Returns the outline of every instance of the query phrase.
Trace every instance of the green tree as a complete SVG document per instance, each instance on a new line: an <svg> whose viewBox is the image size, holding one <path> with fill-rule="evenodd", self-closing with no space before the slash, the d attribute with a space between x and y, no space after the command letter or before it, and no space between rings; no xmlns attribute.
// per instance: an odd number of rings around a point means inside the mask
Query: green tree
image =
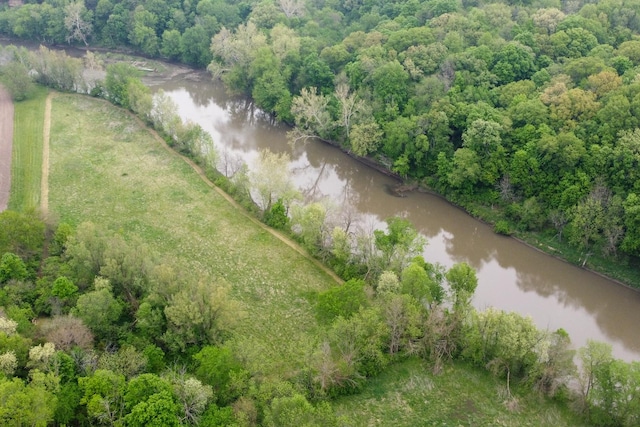
<svg viewBox="0 0 640 427"><path fill-rule="evenodd" d="M413 262L402 270L400 283L401 287L401 292L411 296L423 306L427 307L435 301L431 291L432 285L432 281L423 267L417 263Z"/></svg>
<svg viewBox="0 0 640 427"><path fill-rule="evenodd" d="M0 284L13 280L21 281L27 278L28 274L26 266L22 259L14 253L5 252L0 260Z"/></svg>
<svg viewBox="0 0 640 427"><path fill-rule="evenodd" d="M28 70L26 66L20 62L13 61L1 67L0 68L0 80L9 92L14 101L20 101L26 99L34 88L34 85L32 80L28 73Z"/></svg>
<svg viewBox="0 0 640 427"><path fill-rule="evenodd" d="M288 230L290 227L290 220L287 214L287 210L284 205L281 199L278 199L276 203L269 210L264 213L263 220L266 224L274 228L281 230Z"/></svg>
<svg viewBox="0 0 640 427"><path fill-rule="evenodd" d="M528 47L516 42L510 42L503 47L496 54L493 59L493 64L492 71L498 78L501 83L504 84L529 78L536 71L536 66L534 60L535 56L532 50Z"/></svg>
<svg viewBox="0 0 640 427"><path fill-rule="evenodd" d="M167 321L167 330L162 338L170 349L177 352L184 351L190 347L220 343L233 327L238 315L238 305L228 297L229 286L224 283L216 283L200 282L188 286L171 296L164 310Z"/></svg>
<svg viewBox="0 0 640 427"><path fill-rule="evenodd" d="M509 397L511 397L511 385L512 376L523 378L530 372L538 359L537 352L537 345L540 340L540 332L533 323L531 317L523 317L516 313L506 312L490 308L480 312L475 312L471 327L465 334L463 355L482 366L486 365L497 375L506 376L506 390Z"/></svg>
<svg viewBox="0 0 640 427"><path fill-rule="evenodd" d="M383 139L383 132L377 122L373 121L367 121L353 125L349 138L349 140L353 153L359 156L366 156L371 153L375 153Z"/></svg>
<svg viewBox="0 0 640 427"><path fill-rule="evenodd" d="M130 413L123 418L128 426L137 427L151 426L154 427L177 427L181 425L178 416L180 409L170 392L165 391L151 395L147 400L141 402L134 406Z"/></svg>
<svg viewBox="0 0 640 427"><path fill-rule="evenodd" d="M622 249L626 252L635 255L640 254L640 198L634 193L630 193L627 197L623 204L624 210L624 222L626 229L625 235L621 245Z"/></svg>
<svg viewBox="0 0 640 427"><path fill-rule="evenodd" d="M125 404L128 411L129 411L139 404L148 400L151 396L165 392L172 393L172 386L170 382L154 374L144 373L133 378L127 383L124 398Z"/></svg>
<svg viewBox="0 0 640 427"><path fill-rule="evenodd" d="M114 339L118 328L118 320L123 310L122 303L115 298L112 291L112 287L108 280L103 278L98 277L95 281L95 290L81 295L78 299L73 314L81 319L99 338L107 340Z"/></svg>
<svg viewBox="0 0 640 427"><path fill-rule="evenodd" d="M114 425L122 419L125 409L124 395L126 388L126 381L124 375L119 375L107 370L98 369L91 376L78 378L78 383L82 392L82 396L80 403L86 406L87 412L90 417L100 424L105 424Z"/></svg>
<svg viewBox="0 0 640 427"><path fill-rule="evenodd" d="M327 209L320 203L312 203L304 206L298 205L294 205L291 211L292 215L291 223L294 230L300 238L304 247L312 253L317 253L324 248L328 232L325 223L327 215Z"/></svg>
<svg viewBox="0 0 640 427"><path fill-rule="evenodd" d="M631 427L640 424L640 362L636 361L629 363L619 360L614 360L601 365L595 370L594 385L591 395L591 406L589 412L589 418L595 425Z"/></svg>
<svg viewBox="0 0 640 427"><path fill-rule="evenodd" d="M93 28L92 23L92 12L87 10L84 3L84 0L77 1L68 3L64 8L65 16L64 21L65 27L68 32L67 40L68 44L72 40L82 41L86 47L88 43L87 39L91 36Z"/></svg>
<svg viewBox="0 0 640 427"><path fill-rule="evenodd" d="M165 30L162 35L162 39L160 51L161 55L166 58L173 60L180 58L182 54L182 50L181 41L182 37L180 33L177 29L172 29L170 30Z"/></svg>
<svg viewBox="0 0 640 427"><path fill-rule="evenodd" d="M241 391L236 388L235 380L242 374L243 369L240 363L234 356L231 350L227 347L204 346L198 353L193 356L197 366L195 372L196 377L204 383L210 385L213 389L215 399L219 404L224 405L229 403L238 398Z"/></svg>
<svg viewBox="0 0 640 427"><path fill-rule="evenodd" d="M446 179L449 185L459 190L464 194L469 194L475 185L479 181L482 172L479 159L477 154L474 150L464 147L455 151L451 165L451 168L446 175Z"/></svg>
<svg viewBox="0 0 640 427"><path fill-rule="evenodd" d="M586 411L593 402L592 393L594 388L597 387L598 377L597 378L598 371L610 365L613 359L611 345L604 343L588 340L586 345L578 350L578 357L580 361L580 370L578 378L580 388L582 409Z"/></svg>
<svg viewBox="0 0 640 427"><path fill-rule="evenodd" d="M322 322L329 324L338 317L342 317L347 319L359 311L359 309L368 305L368 301L365 289L366 283L362 280L356 279L352 279L341 285L332 287L318 294L316 306L316 312L318 319Z"/></svg>
<svg viewBox="0 0 640 427"><path fill-rule="evenodd" d="M374 94L379 102L383 105L392 105L397 106L398 110L402 111L408 99L409 91L409 75L402 65L397 60L387 63L375 69L371 76Z"/></svg>
<svg viewBox="0 0 640 427"><path fill-rule="evenodd" d="M374 231L375 245L382 255L380 269L400 272L409 262L409 261L422 252L423 248L426 243L424 238L420 236L415 228L408 220L398 217L391 217L386 220L387 226L387 231L377 230Z"/></svg>
<svg viewBox="0 0 640 427"><path fill-rule="evenodd" d="M0 213L0 254L11 252L22 258L29 267L35 269L39 263L39 258L44 246L45 230L44 221L40 220L34 210L21 213L9 210L6 210Z"/></svg>
<svg viewBox="0 0 640 427"><path fill-rule="evenodd" d="M75 382L68 382L70 383L63 384L56 395L57 399L57 404L55 409L54 418L55 422L62 424L70 424L78 420L78 409L82 395L80 388Z"/></svg>
<svg viewBox="0 0 640 427"><path fill-rule="evenodd" d="M126 63L120 62L118 63L107 65L107 71L105 81L106 98L113 103L125 108L129 108L129 102L128 89L130 80L139 78L141 74L137 69Z"/></svg>
<svg viewBox="0 0 640 427"><path fill-rule="evenodd" d="M211 42L211 34L201 25L195 25L195 26L187 28L182 35L180 42L181 57L182 61L200 67L205 67L211 62L213 57L210 50Z"/></svg>
<svg viewBox="0 0 640 427"><path fill-rule="evenodd" d="M501 126L496 122L479 119L473 121L463 134L463 147L473 149L477 155L480 165L480 180L487 185L493 186L502 175L506 165L506 152L502 145L501 130Z"/></svg>
<svg viewBox="0 0 640 427"><path fill-rule="evenodd" d="M56 404L56 396L42 384L37 381L33 380L27 385L19 378L8 379L0 378L0 423L7 426L29 425L32 426L47 426L53 421Z"/></svg>
<svg viewBox="0 0 640 427"><path fill-rule="evenodd" d="M393 355L408 349L410 343L415 342L423 333L421 326L423 320L421 304L415 298L410 295L401 295L390 293L386 293L378 301L381 307L382 316L388 330L388 350L389 354Z"/></svg>
<svg viewBox="0 0 640 427"><path fill-rule="evenodd" d="M478 284L476 273L474 269L466 263L457 263L447 271L446 276L447 281L453 293L454 302L454 311L465 310L469 307L470 303Z"/></svg>
<svg viewBox="0 0 640 427"><path fill-rule="evenodd" d="M250 184L253 191L256 196L254 199L263 212L269 211L275 201L280 200L287 207L296 196L297 192L294 187L288 169L289 157L287 153L279 154L273 153L268 150L262 150L256 162L255 166L250 175Z"/></svg>
<svg viewBox="0 0 640 427"><path fill-rule="evenodd" d="M57 305L57 311L63 311L68 312L68 306L73 305L78 288L71 280L64 276L61 276L56 279L52 285L51 294L55 300L51 305Z"/></svg>

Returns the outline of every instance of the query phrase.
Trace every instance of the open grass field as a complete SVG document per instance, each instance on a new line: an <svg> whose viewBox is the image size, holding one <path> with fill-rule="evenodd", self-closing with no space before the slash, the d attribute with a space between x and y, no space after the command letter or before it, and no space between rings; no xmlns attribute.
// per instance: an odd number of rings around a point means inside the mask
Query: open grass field
<svg viewBox="0 0 640 427"><path fill-rule="evenodd" d="M42 166L44 108L48 89L39 87L33 94L31 99L14 104L14 138L11 173L11 189L8 208L12 210L21 211L29 209L38 209L40 206Z"/></svg>
<svg viewBox="0 0 640 427"><path fill-rule="evenodd" d="M566 426L577 427L583 425L578 417L568 411L567 408L541 399L528 393L525 397L517 397L517 405L509 407L504 402L505 384L488 373L461 363L445 366L443 373L437 376L432 375L428 367L419 360L412 359L395 365L378 377L370 380L366 389L361 394L340 398L334 406L339 414L348 414L352 419L355 426L457 426L554 427ZM512 392L518 396L517 388Z"/></svg>
<svg viewBox="0 0 640 427"><path fill-rule="evenodd" d="M50 148L49 207L50 215L75 226L84 221L90 221L128 238L138 236L161 258L173 260L186 271L204 276L222 278L232 285L232 295L243 307L239 328L232 344L241 348L252 371L266 374L287 375L300 368L314 349L318 326L313 315L311 305L304 296L307 292L327 288L335 282L315 265L245 216L211 188L178 156L168 151L127 113L99 100L81 96L59 95L53 99Z"/></svg>

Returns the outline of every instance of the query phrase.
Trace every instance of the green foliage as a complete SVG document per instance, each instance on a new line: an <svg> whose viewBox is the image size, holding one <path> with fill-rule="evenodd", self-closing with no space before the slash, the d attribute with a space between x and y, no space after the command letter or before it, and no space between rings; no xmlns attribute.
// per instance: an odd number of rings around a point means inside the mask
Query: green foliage
<svg viewBox="0 0 640 427"><path fill-rule="evenodd" d="M234 381L242 371L242 367L233 355L231 351L228 347L223 347L205 346L198 353L193 356L197 366L195 372L198 379L209 385L213 388L215 399L219 404L224 405L231 402L236 399L239 395L240 390L235 389Z"/></svg>
<svg viewBox="0 0 640 427"><path fill-rule="evenodd" d="M23 213L7 210L0 213L0 253L4 254L8 252L14 253L21 258L30 266L38 260L44 245L44 237L45 227L43 221L39 219L34 211L30 211Z"/></svg>
<svg viewBox="0 0 640 427"><path fill-rule="evenodd" d="M458 309L463 308L469 305L478 284L478 282L475 270L466 263L457 263L452 268L447 271L446 276L447 281L453 293L454 299L454 308Z"/></svg>
<svg viewBox="0 0 640 427"><path fill-rule="evenodd" d="M106 98L113 103L126 108L130 108L129 99L128 88L131 80L139 78L141 74L136 68L128 64L120 62L121 63L110 64L107 68L107 72L104 83L106 92Z"/></svg>
<svg viewBox="0 0 640 427"><path fill-rule="evenodd" d="M287 216L287 212L282 199L278 199L274 205L269 210L264 212L263 220L266 224L274 228L281 230L289 230L289 217Z"/></svg>
<svg viewBox="0 0 640 427"><path fill-rule="evenodd" d="M15 61L1 67L0 68L0 80L9 92L14 101L21 101L29 97L34 88L33 82L28 73L28 70L24 64Z"/></svg>
<svg viewBox="0 0 640 427"><path fill-rule="evenodd" d="M154 374L145 373L131 379L127 384L124 398L126 407L130 410L134 408L141 403L145 402L151 398L152 396L164 393L172 394L172 386L170 382L161 378Z"/></svg>
<svg viewBox="0 0 640 427"><path fill-rule="evenodd" d="M148 426L161 427L166 426L177 427L181 425L178 416L180 409L169 391L164 391L159 393L151 395L148 399L137 404L125 418L127 425L138 427Z"/></svg>
<svg viewBox="0 0 640 427"><path fill-rule="evenodd" d="M56 279L52 285L51 294L63 300L73 297L78 290L78 288L71 280L63 276Z"/></svg>
<svg viewBox="0 0 640 427"><path fill-rule="evenodd" d="M511 227L508 221L504 220L498 220L494 225L494 231L495 233L507 236L511 235L512 233Z"/></svg>
<svg viewBox="0 0 640 427"><path fill-rule="evenodd" d="M361 307L365 307L369 304L365 290L366 283L362 280L356 279L352 279L341 285L332 287L318 294L316 305L316 316L320 322L329 324L338 317L342 317L346 319L350 317L359 311Z"/></svg>
<svg viewBox="0 0 640 427"><path fill-rule="evenodd" d="M290 397L278 397L273 400L265 416L265 426L276 427L280 427L315 426L319 427L330 426L339 426L338 420L333 414L329 405L322 403L315 407L309 403L303 395L297 394Z"/></svg>
<svg viewBox="0 0 640 427"><path fill-rule="evenodd" d="M54 420L60 424L70 424L73 422L78 420L78 416L77 412L80 405L80 400L82 396L79 386L75 383L67 383L61 386L60 390L56 395L57 399L57 403L54 415Z"/></svg>
<svg viewBox="0 0 640 427"><path fill-rule="evenodd" d="M600 364L594 371L594 387L590 395L591 406L589 412L589 417L592 423L603 426L636 426L640 421L640 362L625 363L619 360L614 360L609 363Z"/></svg>
<svg viewBox="0 0 640 427"><path fill-rule="evenodd" d="M119 375L107 370L97 370L91 376L78 378L78 383L82 393L82 397L80 403L86 406L88 415L98 423L115 423L122 419L124 412L124 395L126 388L126 382L123 375Z"/></svg>
<svg viewBox="0 0 640 427"><path fill-rule="evenodd" d="M94 333L98 338L106 340L115 338L118 328L118 321L123 310L122 303L115 298L113 294L111 285L108 280L101 278L96 278L94 291L88 292L79 296L73 314L80 318Z"/></svg>
<svg viewBox="0 0 640 427"><path fill-rule="evenodd" d="M200 283L191 285L172 296L164 310L167 321L167 330L163 336L163 340L172 351L185 352L189 346L196 348L203 345L220 343L234 325L236 303L228 297L229 287L223 283Z"/></svg>
<svg viewBox="0 0 640 427"><path fill-rule="evenodd" d="M0 260L0 284L5 283L11 280L21 281L27 278L28 274L26 266L22 259L15 254L7 252L3 254L2 258Z"/></svg>
<svg viewBox="0 0 640 427"><path fill-rule="evenodd" d="M24 425L45 426L52 422L54 418L54 413L56 406L56 399L53 393L46 388L43 384L38 384L36 381L26 384L19 378L8 379L0 378L0 400L2 404L0 407L0 422L4 425Z"/></svg>
<svg viewBox="0 0 640 427"><path fill-rule="evenodd" d="M412 263L401 271L401 292L405 294L410 295L426 307L435 300L431 292L431 285L432 281L423 267L416 263Z"/></svg>
<svg viewBox="0 0 640 427"><path fill-rule="evenodd" d="M418 234L416 229L408 220L398 217L393 217L386 220L388 228L386 233L380 230L374 231L375 241L375 247L382 252L382 258L378 268L387 269L398 272L407 264L410 259L421 253L425 243L423 238Z"/></svg>

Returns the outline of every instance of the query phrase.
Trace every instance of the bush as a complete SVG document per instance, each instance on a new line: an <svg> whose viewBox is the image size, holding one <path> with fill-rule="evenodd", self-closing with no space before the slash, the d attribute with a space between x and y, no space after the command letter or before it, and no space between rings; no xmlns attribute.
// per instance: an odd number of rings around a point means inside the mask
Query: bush
<svg viewBox="0 0 640 427"><path fill-rule="evenodd" d="M316 308L319 321L329 323L339 316L341 316L346 319L358 311L363 306L367 305L367 297L364 288L366 284L363 280L357 279L353 279L346 282L342 285L333 287L323 292L319 293Z"/></svg>
<svg viewBox="0 0 640 427"><path fill-rule="evenodd" d="M512 234L512 232L509 223L505 220L500 220L495 223L494 228L494 232L498 234L508 236Z"/></svg>

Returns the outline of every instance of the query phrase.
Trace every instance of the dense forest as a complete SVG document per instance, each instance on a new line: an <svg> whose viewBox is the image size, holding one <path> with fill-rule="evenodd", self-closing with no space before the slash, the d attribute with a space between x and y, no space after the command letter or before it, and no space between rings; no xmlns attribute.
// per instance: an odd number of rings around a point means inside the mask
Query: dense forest
<svg viewBox="0 0 640 427"><path fill-rule="evenodd" d="M401 176L427 184L478 215L491 207L496 230L505 234L520 230L548 230L586 253L595 253L625 261L640 254L639 135L637 131L640 85L636 77L640 60L640 3L633 1L522 1L504 2L439 0L423 1L352 1L344 2L292 0L231 2L221 0L121 2L106 0L84 2L45 2L4 9L0 14L0 34L53 44L74 44L110 47L129 47L145 55L176 60L208 69L234 92L250 95L259 107L296 126L293 141L313 136L333 142L358 155L370 156Z"/></svg>
<svg viewBox="0 0 640 427"><path fill-rule="evenodd" d="M500 208L499 231L552 229L581 249L624 259L640 254L639 134L636 130L640 87L636 78L640 57L638 3L620 1L513 3L460 2L447 0L392 2L308 2L289 0L237 3L218 0L125 2L34 2L0 9L0 34L47 43L131 48L140 53L206 67L233 92L250 95L257 105L278 119L295 124L291 141L316 137L342 146L357 155L373 157L401 176L427 184L469 208L485 206ZM390 218L387 229L367 236L324 227L324 213L318 205L290 205L295 196L282 172L282 160L264 152L258 172L214 175L217 183L242 200L271 226L293 232L302 245L332 266L347 282L310 296L321 331L317 350L303 366L273 377L245 365L246 355L230 345L237 306L225 285L210 277L193 277L154 255L142 242L128 240L95 224L46 224L33 212L0 213L0 419L4 424L57 425L351 425L349 416L337 416L329 403L338 396L356 393L393 363L415 356L436 372L455 359L492 372L504 381L508 405L517 401L510 388L515 384L575 408L584 421L597 425L638 425L640 364L615 361L608 346L592 342L578 351L579 370L566 332L539 331L530 319L496 310L476 311L469 304L477 283L473 269L463 263L446 270L417 256L424 242L407 220ZM162 94L152 97L134 68L121 64L108 66L105 81L87 86L81 69L97 62L91 53L83 61L43 49L36 53L13 48L12 61L1 69L2 80L17 97L27 95L34 69L38 82L62 91L86 91L132 111L163 134L175 149L211 167L205 148L210 141L200 127L179 122L174 106Z"/></svg>

